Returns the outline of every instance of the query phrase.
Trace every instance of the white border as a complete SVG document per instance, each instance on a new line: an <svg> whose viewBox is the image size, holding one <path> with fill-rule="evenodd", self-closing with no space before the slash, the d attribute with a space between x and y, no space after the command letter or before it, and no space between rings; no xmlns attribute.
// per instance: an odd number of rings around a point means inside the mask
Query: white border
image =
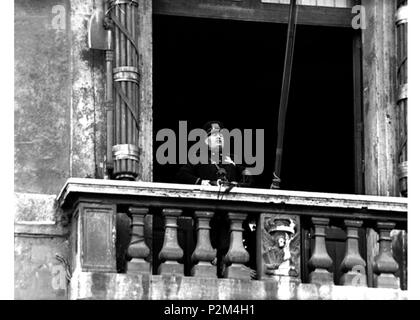
<svg viewBox="0 0 420 320"><path fill-rule="evenodd" d="M420 29L420 22L418 18L420 11L420 1L409 0L409 28L408 39L409 55L408 64L409 68L408 91L408 121L409 153L408 157L409 161L409 200L408 223L408 288L411 299L420 299L420 273L418 269L420 263L418 247L419 240L416 235L419 229L420 211L420 196L419 192L420 188L420 169L419 165L420 161L420 146L417 141L420 134L420 73L420 54L418 37Z"/></svg>
<svg viewBox="0 0 420 320"><path fill-rule="evenodd" d="M14 207L13 203L14 175L13 157L14 151L14 106L14 80L13 76L14 72L14 1L3 1L2 8L5 13L0 21L1 38L3 45L0 59L2 74L0 87L2 104L1 109L0 126L2 135L1 170L2 175L0 186L1 203L0 238L0 254L2 262L0 264L0 299L13 299L14 285L14 238L13 233ZM410 0L409 7L409 93L409 136L410 140L409 149L409 195L408 251L409 255L408 264L408 278L410 299L420 299L420 273L418 269L420 264L419 254L416 248L419 241L416 236L419 229L420 209L420 182L419 165L420 161L419 146L416 140L420 133L420 54L418 37L420 32L420 22L418 18L420 7L420 1Z"/></svg>
<svg viewBox="0 0 420 320"><path fill-rule="evenodd" d="M13 223L15 210L13 201L14 197L13 191L14 185L14 130L14 80L13 76L14 72L14 1L4 1L2 4L2 12L6 13L0 20L0 26L2 43L1 56L0 61L1 65L0 69L2 73L0 88L1 106L0 127L2 139L1 156L1 173L0 184L1 188L0 192L1 198L0 229L0 255L1 259L0 268L0 299L14 299L14 227Z"/></svg>

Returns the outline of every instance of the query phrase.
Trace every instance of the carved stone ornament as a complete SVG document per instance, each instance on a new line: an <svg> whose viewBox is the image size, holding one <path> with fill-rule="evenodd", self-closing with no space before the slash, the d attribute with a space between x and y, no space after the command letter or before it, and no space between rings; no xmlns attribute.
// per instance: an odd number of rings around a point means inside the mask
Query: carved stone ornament
<svg viewBox="0 0 420 320"><path fill-rule="evenodd" d="M262 277L299 277L300 273L300 257L299 224L299 218L295 216L272 214L263 214L261 217L262 252L263 267L262 269L263 273Z"/></svg>

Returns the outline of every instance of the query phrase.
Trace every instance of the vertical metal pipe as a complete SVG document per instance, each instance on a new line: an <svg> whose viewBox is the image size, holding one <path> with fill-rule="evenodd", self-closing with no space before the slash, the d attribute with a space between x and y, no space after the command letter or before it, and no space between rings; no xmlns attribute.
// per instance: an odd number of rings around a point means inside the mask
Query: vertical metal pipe
<svg viewBox="0 0 420 320"><path fill-rule="evenodd" d="M398 90L401 84L401 80L403 77L403 72L404 72L401 64L401 60L403 55L403 49L402 47L398 42L397 47L397 88ZM399 108L400 114L400 122L399 124L400 126L398 138L399 138L400 144L403 139L403 132L401 124L403 119L401 119L401 111L402 105L397 105L400 109ZM397 24L396 30L397 38L397 42L402 40L401 39L403 34L402 31L402 27ZM399 160L397 161L401 162L403 160L401 159L402 155L401 152L398 156L399 156ZM401 104L399 100L397 100L397 104Z"/></svg>
<svg viewBox="0 0 420 320"><path fill-rule="evenodd" d="M138 93L138 88L139 88L138 84L134 83L133 86L133 99L136 118L139 119L139 109L137 97ZM132 34L134 39L137 39L136 26L135 22L136 12L136 7L133 7L131 11L131 28ZM138 134L137 129L136 129L134 130L133 131L133 143L138 146ZM134 57L133 62L133 66L138 69L138 56L136 52L134 50L133 55ZM136 119L133 119L133 128L137 128L136 127L135 123Z"/></svg>
<svg viewBox="0 0 420 320"><path fill-rule="evenodd" d="M121 139L120 143L122 144L126 144L127 143L126 138L126 107L124 102L122 100L121 119ZM125 36L123 32L121 32L120 37L120 67L126 65L126 44L125 46L126 41ZM118 21L124 26L123 20L124 16L123 10L126 9L123 7L125 6L120 4L117 10L118 14ZM119 84L123 93L126 93L125 86L125 82L121 80Z"/></svg>
<svg viewBox="0 0 420 320"><path fill-rule="evenodd" d="M126 133L127 109L126 105L122 100L121 109L121 144L127 144ZM121 66L126 66L127 59L126 52L126 37L122 31L121 33L120 42L121 62ZM118 14L118 20L121 24L121 25L125 27L125 14L126 6L121 4L120 4L118 10L117 8ZM123 159L121 162L121 171L126 173L127 169L127 160ZM121 81L120 84L122 92L126 95L126 88L125 81Z"/></svg>
<svg viewBox="0 0 420 320"><path fill-rule="evenodd" d="M133 144L132 135L133 127L132 129L133 120L133 116L131 112L127 109L127 143ZM125 13L125 22L126 28L132 35L131 28L131 16L132 6L127 3ZM126 65L128 66L132 66L132 60L133 62L132 53L131 43L127 38L126 45L127 58ZM132 102L132 84L131 80L126 82L127 95L128 99ZM134 168L132 164L133 160L129 159L127 165L127 171L132 172Z"/></svg>
<svg viewBox="0 0 420 320"><path fill-rule="evenodd" d="M402 53L401 60L401 84L406 84L408 77L407 59L406 59L408 54L407 49L407 40L408 24L404 23L401 27L401 33L402 31L401 39L402 43L401 44L402 49L401 50L401 55ZM407 125L408 127L407 118L407 101L406 99L402 101L402 123L404 139L407 137ZM408 160L407 154L407 150L405 150L402 155L402 163Z"/></svg>
<svg viewBox="0 0 420 320"><path fill-rule="evenodd" d="M113 71L114 51L112 37L112 30L109 19L106 18L107 25L106 26L107 30L106 35L106 42L107 44L105 53L106 69L106 95L105 99L106 109L106 124L107 128L106 139L106 164L105 177L111 178L112 171L113 167L113 163L112 148L114 140L114 115L113 86ZM109 9L108 2L105 2L105 12L108 12Z"/></svg>
<svg viewBox="0 0 420 320"><path fill-rule="evenodd" d="M120 124L121 118L121 107L120 105L121 103L119 95L117 93L115 94L116 98L116 116L115 123L116 131L115 144L120 144L121 142L121 128ZM119 67L121 65L120 52L120 43L121 33L118 27L115 27L115 67ZM119 12L118 8L115 7L112 9L117 20L119 15L118 10ZM119 85L116 82L115 85Z"/></svg>
<svg viewBox="0 0 420 320"><path fill-rule="evenodd" d="M132 87L133 85L132 99L135 113L135 117L132 122L133 124L133 144L138 146L137 136L138 134L138 130L136 124L137 119L139 119L138 112L138 107L136 97L136 95L138 91L138 84L133 82ZM136 6L132 6L131 15L131 33L134 39L137 39L136 30L136 24L135 15L137 8ZM138 57L136 52L133 47L133 65L136 69L138 72L138 67L137 63ZM133 162L133 168L134 172L139 173L139 163L135 162Z"/></svg>
<svg viewBox="0 0 420 320"><path fill-rule="evenodd" d="M140 77L138 77L138 82L133 84L133 100L135 108L136 119L140 119L139 114L139 110L138 95L139 89ZM136 17L137 7L133 7L132 14L132 20L131 18L132 25L132 29L133 39L137 39L136 21ZM133 132L133 140L135 145L139 145L138 138L139 132L139 128L136 127L136 121L138 120L134 120L134 127L136 128ZM139 68L138 61L139 57L136 51L133 53L134 61L133 59L133 64L137 71L140 72L138 68ZM139 163L135 163L135 168L134 168L136 173L139 174L140 170L139 169ZM140 125L140 121L138 121L139 126Z"/></svg>
<svg viewBox="0 0 420 320"><path fill-rule="evenodd" d="M136 126L136 119L139 119L138 112L138 103L136 97L138 93L138 83L132 83L132 98L135 115L132 119L132 143L138 147L138 140L137 138L138 134L138 130ZM130 20L131 24L130 25L130 31L132 35L133 39L137 39L136 30L136 13L137 7L132 4L130 14L131 12ZM132 55L132 64L138 72L138 56L133 46ZM133 170L137 175L139 172L139 164L133 161Z"/></svg>

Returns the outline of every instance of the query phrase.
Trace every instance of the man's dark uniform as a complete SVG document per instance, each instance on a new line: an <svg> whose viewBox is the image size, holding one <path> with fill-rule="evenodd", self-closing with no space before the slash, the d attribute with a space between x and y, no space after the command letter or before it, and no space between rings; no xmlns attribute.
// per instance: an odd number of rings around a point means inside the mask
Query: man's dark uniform
<svg viewBox="0 0 420 320"><path fill-rule="evenodd" d="M201 184L203 180L209 180L212 185L216 185L216 181L220 179L228 183L235 183L236 186L248 187L252 185L252 181L251 176L242 174L246 168L233 162L231 157L225 157L224 162L212 163L209 150L208 164L204 164L200 163L195 165L189 164L182 166L176 176L177 182L185 184ZM210 223L211 228L210 239L213 247L217 249L217 262L218 276L222 278L222 259L229 249L230 239L229 233L230 229L230 224L227 218L226 212L216 212L214 217ZM204 126L204 130L210 134L211 130L211 124L216 123L222 128L222 124L217 121L211 121ZM250 267L254 267L254 257L255 252L250 252L250 257L252 260Z"/></svg>
<svg viewBox="0 0 420 320"><path fill-rule="evenodd" d="M201 184L202 180L208 180L214 183L224 175L227 181L232 182L237 182L241 186L246 186L250 184L249 178L241 173L246 169L243 166L231 163L226 163L212 164L209 158L208 164L201 164L201 163L194 165L189 164L182 166L177 175L177 182L185 184Z"/></svg>

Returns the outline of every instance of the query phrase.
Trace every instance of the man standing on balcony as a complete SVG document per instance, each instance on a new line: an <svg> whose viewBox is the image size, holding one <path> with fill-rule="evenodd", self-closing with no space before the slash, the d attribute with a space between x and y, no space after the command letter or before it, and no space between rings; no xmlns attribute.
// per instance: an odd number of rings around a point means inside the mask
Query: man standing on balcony
<svg viewBox="0 0 420 320"><path fill-rule="evenodd" d="M209 121L203 127L207 134L206 143L208 147L208 163L188 164L181 167L176 177L176 182L187 184L195 184L211 186L244 187L251 187L253 181L249 171L244 167L235 163L229 155L223 155L223 149L225 145L223 136L221 131L224 127L220 121ZM215 215L211 222L212 231L210 235L212 244L217 250L217 257L214 263L217 264L217 272L219 277L223 277L225 267L222 261L229 248L229 237L230 225L225 212L215 212ZM248 220L243 224L246 226L244 234L244 244L250 255L250 267L255 269L255 230L248 226L253 225L253 221ZM251 277L255 277L255 271L250 268Z"/></svg>
<svg viewBox="0 0 420 320"><path fill-rule="evenodd" d="M207 132L207 137L205 142L208 146L208 159L207 163L199 163L195 165L188 164L181 167L176 177L177 182L188 184L217 185L221 183L227 185L242 186L244 187L251 186L252 180L249 171L244 167L235 163L229 155L225 155L223 159L224 138L221 132L223 125L220 121L210 121L205 124L203 128Z"/></svg>

